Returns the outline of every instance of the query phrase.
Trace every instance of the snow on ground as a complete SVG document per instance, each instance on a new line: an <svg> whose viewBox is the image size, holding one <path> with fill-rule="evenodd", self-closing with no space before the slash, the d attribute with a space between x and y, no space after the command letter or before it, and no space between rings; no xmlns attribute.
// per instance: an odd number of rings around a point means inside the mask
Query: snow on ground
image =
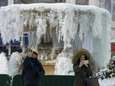
<svg viewBox="0 0 115 86"><path fill-rule="evenodd" d="M115 78L107 78L109 79L99 80L99 82L100 86L115 86Z"/></svg>

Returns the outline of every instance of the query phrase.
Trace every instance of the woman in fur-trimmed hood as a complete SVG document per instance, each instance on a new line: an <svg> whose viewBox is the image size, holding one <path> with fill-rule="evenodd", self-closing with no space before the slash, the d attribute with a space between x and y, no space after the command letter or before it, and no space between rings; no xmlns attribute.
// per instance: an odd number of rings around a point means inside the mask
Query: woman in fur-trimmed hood
<svg viewBox="0 0 115 86"><path fill-rule="evenodd" d="M74 86L88 86L87 83L86 79L92 76L92 71L90 65L90 60L91 56L89 52L85 49L81 49L77 51L73 57L73 68L75 73L75 77Z"/></svg>
<svg viewBox="0 0 115 86"><path fill-rule="evenodd" d="M82 48L78 50L77 49L77 53L76 51L74 55L73 54L73 59L72 60L73 64L77 62L75 61L78 61L81 55L84 54L87 56L87 59L91 60L91 55L88 50Z"/></svg>

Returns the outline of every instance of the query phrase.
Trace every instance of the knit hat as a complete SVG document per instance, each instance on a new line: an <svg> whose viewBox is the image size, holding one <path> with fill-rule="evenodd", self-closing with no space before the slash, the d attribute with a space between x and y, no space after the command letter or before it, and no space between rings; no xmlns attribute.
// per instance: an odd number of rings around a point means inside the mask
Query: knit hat
<svg viewBox="0 0 115 86"><path fill-rule="evenodd" d="M32 52L36 54L38 54L38 50L34 48L31 48Z"/></svg>

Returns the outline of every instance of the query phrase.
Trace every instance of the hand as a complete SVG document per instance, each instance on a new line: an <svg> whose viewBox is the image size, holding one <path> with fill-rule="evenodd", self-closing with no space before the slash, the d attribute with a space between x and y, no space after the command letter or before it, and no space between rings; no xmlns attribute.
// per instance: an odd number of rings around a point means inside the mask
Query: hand
<svg viewBox="0 0 115 86"><path fill-rule="evenodd" d="M89 64L89 62L90 61L86 60L84 62L85 65Z"/></svg>
<svg viewBox="0 0 115 86"><path fill-rule="evenodd" d="M87 68L89 63L89 62L90 61L86 60L85 59L84 64Z"/></svg>
<svg viewBox="0 0 115 86"><path fill-rule="evenodd" d="M79 67L81 67L85 64L84 63L82 60L79 65Z"/></svg>

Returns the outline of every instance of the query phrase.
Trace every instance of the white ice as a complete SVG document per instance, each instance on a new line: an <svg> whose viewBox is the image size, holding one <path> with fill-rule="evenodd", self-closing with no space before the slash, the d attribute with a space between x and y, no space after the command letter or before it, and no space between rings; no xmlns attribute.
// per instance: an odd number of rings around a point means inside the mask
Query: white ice
<svg viewBox="0 0 115 86"><path fill-rule="evenodd" d="M35 40L32 40L34 44L33 45L34 47L38 45L40 41L41 36L47 32L47 21L49 21L49 28L53 30L54 29L56 29L56 36L58 40L58 42L63 41L64 43L64 49L68 48L66 47L70 47L74 48L77 44L76 43L70 44L73 43L71 42L76 40L77 41L76 35L77 33L79 37L81 42L82 42L82 47L89 50L91 52L93 60L95 61L96 65L100 68L106 67L109 62L111 55L110 45L111 29L111 16L107 10L93 6L87 6L68 4L64 3L50 4L41 3L37 4L20 4L12 5L0 8L0 19L3 21L0 21L0 32L1 32L4 43L5 43L11 40L9 39L17 39L19 40L20 35L22 35L25 28L23 27L28 26L29 30L36 29L36 33L35 36L37 36L36 41L38 43L35 43ZM69 64L67 65L71 65L73 64ZM93 37L88 37L91 36Z"/></svg>
<svg viewBox="0 0 115 86"><path fill-rule="evenodd" d="M72 61L71 63L71 58L68 58L70 57L66 54L68 53L62 53L64 52L61 53L57 56L55 68L55 75L74 75Z"/></svg>
<svg viewBox="0 0 115 86"><path fill-rule="evenodd" d="M21 70L22 62L22 57L20 53L16 52L12 53L12 55L10 57L10 59L8 63L9 74L10 76L14 76L18 74L21 74Z"/></svg>
<svg viewBox="0 0 115 86"><path fill-rule="evenodd" d="M107 79L101 80L100 78L99 82L100 86L115 86L115 78L109 78Z"/></svg>
<svg viewBox="0 0 115 86"><path fill-rule="evenodd" d="M8 65L7 56L6 58L5 53L1 53L0 56L0 74L9 74L8 69Z"/></svg>

